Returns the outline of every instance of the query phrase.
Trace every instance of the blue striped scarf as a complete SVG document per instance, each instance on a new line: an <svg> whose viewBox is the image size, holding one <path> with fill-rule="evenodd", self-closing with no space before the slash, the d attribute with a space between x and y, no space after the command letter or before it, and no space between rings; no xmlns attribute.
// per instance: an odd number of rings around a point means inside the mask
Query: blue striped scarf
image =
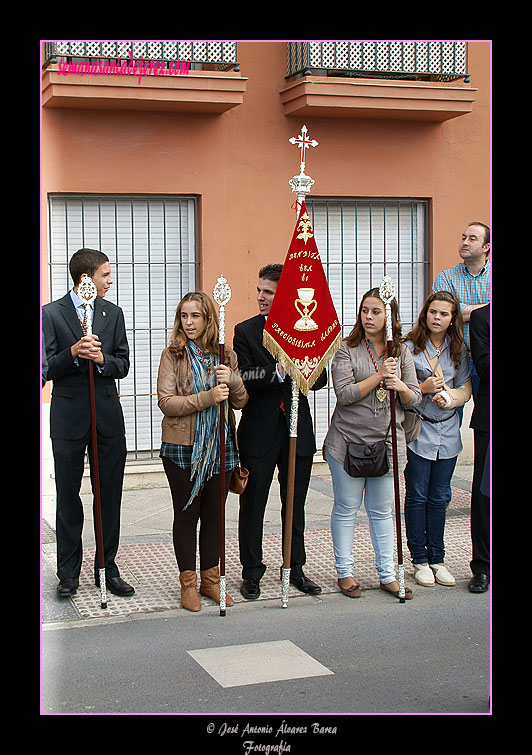
<svg viewBox="0 0 532 755"><path fill-rule="evenodd" d="M190 480L194 480L193 487L188 501L183 510L187 508L209 479L214 475L219 456L219 423L220 413L217 404L197 412L196 427L192 452ZM188 348L194 384L194 393L209 390L216 385L216 375L213 368L219 364L219 357L209 355L212 367L210 377L208 374L199 349L193 341L189 340ZM226 439L228 426L226 421Z"/></svg>

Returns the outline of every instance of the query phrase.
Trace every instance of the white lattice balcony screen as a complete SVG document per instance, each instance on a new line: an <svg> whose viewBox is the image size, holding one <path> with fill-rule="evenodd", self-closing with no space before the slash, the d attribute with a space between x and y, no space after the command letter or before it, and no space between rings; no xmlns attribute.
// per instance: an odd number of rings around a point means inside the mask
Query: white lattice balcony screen
<svg viewBox="0 0 532 755"><path fill-rule="evenodd" d="M315 69L332 69L356 72L402 74L419 74L456 77L467 76L467 42L380 42L360 41L358 42L295 42L287 44L287 74L291 75L304 71Z"/></svg>
<svg viewBox="0 0 532 755"><path fill-rule="evenodd" d="M58 41L45 44L45 64L53 58L96 58L129 60L131 54L134 60L173 61L187 61L201 63L226 64L228 68L237 65L237 43L232 41L207 41L197 42L189 41L185 42L177 41Z"/></svg>

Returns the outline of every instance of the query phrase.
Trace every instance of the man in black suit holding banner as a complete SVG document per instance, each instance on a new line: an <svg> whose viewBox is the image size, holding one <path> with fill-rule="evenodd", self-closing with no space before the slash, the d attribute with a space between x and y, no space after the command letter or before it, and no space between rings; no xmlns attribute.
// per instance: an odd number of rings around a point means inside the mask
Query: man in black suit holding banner
<svg viewBox="0 0 532 755"><path fill-rule="evenodd" d="M271 264L260 269L257 290L259 314L237 325L234 332L233 347L237 355L240 373L249 395L249 401L243 409L238 429L239 450L241 462L250 472L248 485L240 498L239 527L239 542L243 581L240 593L250 601L260 596L260 580L267 568L262 562L263 519L274 472L278 468L282 507L283 541L286 536L284 525L288 470L289 425L291 400L291 380L269 351L263 345L263 330L275 293L283 265ZM300 391L297 433L297 457L294 488L294 505L290 573L290 582L303 592L310 594L319 594L322 589L303 574L305 560L304 532L305 524L304 507L309 484L316 445L308 399ZM325 369L311 390L316 390L326 385L327 377Z"/></svg>

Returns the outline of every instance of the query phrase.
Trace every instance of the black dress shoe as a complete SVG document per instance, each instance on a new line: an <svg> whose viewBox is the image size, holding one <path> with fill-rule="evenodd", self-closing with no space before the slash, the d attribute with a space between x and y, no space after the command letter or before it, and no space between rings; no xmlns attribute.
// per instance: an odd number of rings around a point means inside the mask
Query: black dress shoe
<svg viewBox="0 0 532 755"><path fill-rule="evenodd" d="M470 591L476 593L482 593L487 591L489 586L489 576L482 573L473 575L471 579L468 586Z"/></svg>
<svg viewBox="0 0 532 755"><path fill-rule="evenodd" d="M249 578L251 579L244 579L241 584L240 591L243 597L247 600L253 600L257 599L260 595L260 579Z"/></svg>
<svg viewBox="0 0 532 755"><path fill-rule="evenodd" d="M73 579L67 579L63 580L58 584L57 589L57 593L58 597L68 597L73 596L76 592L79 585L79 578Z"/></svg>
<svg viewBox="0 0 532 755"><path fill-rule="evenodd" d="M298 577L290 575L290 583L294 585L298 589L303 592L309 594L318 594L322 592L322 588L311 580L306 577L303 573Z"/></svg>
<svg viewBox="0 0 532 755"><path fill-rule="evenodd" d="M106 588L112 593L118 596L125 597L133 595L135 592L134 588L128 584L119 576L115 576L113 577L106 577ZM95 583L97 587L100 587L100 582L99 575L95 575Z"/></svg>

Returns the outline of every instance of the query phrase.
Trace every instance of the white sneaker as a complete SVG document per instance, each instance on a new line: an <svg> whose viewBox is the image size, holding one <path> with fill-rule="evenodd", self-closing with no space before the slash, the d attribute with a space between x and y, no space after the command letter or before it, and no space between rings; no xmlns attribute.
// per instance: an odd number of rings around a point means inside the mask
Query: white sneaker
<svg viewBox="0 0 532 755"><path fill-rule="evenodd" d="M428 564L414 564L414 568L415 570L414 575L416 582L422 586L431 586L435 584L435 577L433 572Z"/></svg>
<svg viewBox="0 0 532 755"><path fill-rule="evenodd" d="M430 564L430 569L434 572L435 580L440 584L448 586L453 586L457 583L454 577L448 570L444 564Z"/></svg>

